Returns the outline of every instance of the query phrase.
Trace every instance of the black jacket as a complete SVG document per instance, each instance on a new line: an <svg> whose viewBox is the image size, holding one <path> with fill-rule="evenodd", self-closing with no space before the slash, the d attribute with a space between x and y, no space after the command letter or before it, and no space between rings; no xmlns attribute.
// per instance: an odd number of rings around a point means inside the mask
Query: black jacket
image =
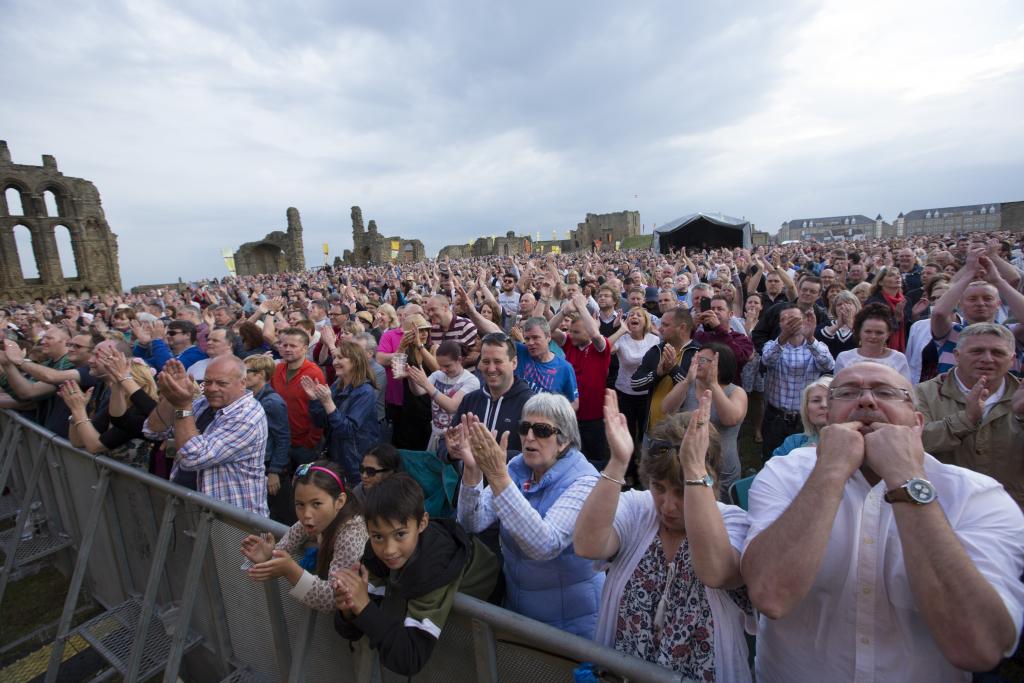
<svg viewBox="0 0 1024 683"><path fill-rule="evenodd" d="M335 630L348 640L357 640L365 634L373 648L378 650L382 666L399 674L410 676L420 671L427 663L453 604L455 593L462 592L481 599L491 598L498 584L499 566L497 558L478 540L469 536L454 519L432 519L419 537L416 551L402 568L393 572L376 557L368 540L362 561L370 576L370 586L376 588L367 607L349 622L338 610L335 616Z"/></svg>
<svg viewBox="0 0 1024 683"><path fill-rule="evenodd" d="M497 399L492 399L486 384L482 383L481 388L464 396L462 401L452 420L453 425L460 421L463 414L473 413L490 429L497 430L499 441L503 432L509 431L508 451L513 454L519 453L522 449L520 437L517 430L518 423L521 418L523 406L534 393L529 385L517 376L507 392Z"/></svg>

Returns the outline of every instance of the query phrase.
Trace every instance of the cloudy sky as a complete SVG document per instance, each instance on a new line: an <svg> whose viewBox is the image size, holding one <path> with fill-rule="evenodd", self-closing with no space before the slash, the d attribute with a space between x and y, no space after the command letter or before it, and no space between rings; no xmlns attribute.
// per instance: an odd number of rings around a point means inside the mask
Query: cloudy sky
<svg viewBox="0 0 1024 683"><path fill-rule="evenodd" d="M903 209L1024 199L1024 4L1018 2L885 1L681 3L566 2L311 2L289 7L277 2L149 2L45 3L0 1L0 43L3 47L1 138L9 142L15 162L38 164L40 154L54 154L64 174L91 179L102 193L107 219L118 236L124 285L226 274L220 251L285 227L285 209L294 205L302 214L307 264L322 263L321 243L329 242L332 258L351 246L350 207L358 204L385 234L421 238L432 256L441 246L508 231L563 235L587 214L637 209L646 228L698 210L744 216L773 233L788 218L855 213L893 217Z"/></svg>

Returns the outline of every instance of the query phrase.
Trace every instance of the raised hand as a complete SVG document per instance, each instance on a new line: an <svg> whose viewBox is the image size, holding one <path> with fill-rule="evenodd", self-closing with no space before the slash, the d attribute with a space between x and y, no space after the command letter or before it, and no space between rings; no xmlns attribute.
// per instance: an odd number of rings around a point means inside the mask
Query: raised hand
<svg viewBox="0 0 1024 683"><path fill-rule="evenodd" d="M668 374L669 370L675 366L677 357L678 355L676 349L670 344L666 343L663 348L658 366L658 374L663 375Z"/></svg>
<svg viewBox="0 0 1024 683"><path fill-rule="evenodd" d="M174 358L164 364L163 369L158 376L157 380L160 396L177 409L187 409L191 407L195 388L192 378L188 376L182 364Z"/></svg>
<svg viewBox="0 0 1024 683"><path fill-rule="evenodd" d="M60 398L64 401L72 415L76 415L85 414L86 407L92 395L93 391L91 387L83 393L76 382L72 381L67 381L60 385L58 392Z"/></svg>
<svg viewBox="0 0 1024 683"><path fill-rule="evenodd" d="M257 535L251 534L245 537L241 544L241 553L248 559L255 564L261 563L271 559L273 551L275 547L275 541L273 535L269 533L265 533Z"/></svg>
<svg viewBox="0 0 1024 683"><path fill-rule="evenodd" d="M286 575L296 564L294 560L287 552L277 549L272 549L270 558L255 564L248 569L248 574L253 580L260 581L265 581L269 579Z"/></svg>
<svg viewBox="0 0 1024 683"><path fill-rule="evenodd" d="M823 467L842 476L845 481L864 463L865 455L865 438L859 430L865 425L859 421L831 424L821 428L817 450L818 456L815 467Z"/></svg>
<svg viewBox="0 0 1024 683"><path fill-rule="evenodd" d="M153 340L149 329L139 320L132 320L130 323L131 330L136 342L143 345L148 344Z"/></svg>
<svg viewBox="0 0 1024 683"><path fill-rule="evenodd" d="M25 352L17 343L9 339L5 339L3 343L3 350L8 362L17 364L23 361L25 357Z"/></svg>
<svg viewBox="0 0 1024 683"><path fill-rule="evenodd" d="M367 569L361 563L353 568L345 568L333 575L336 583L335 596L337 606L339 602L339 592L341 595L341 604L346 605L338 608L349 611L357 615L361 613L369 603L368 585L369 575Z"/></svg>
<svg viewBox="0 0 1024 683"><path fill-rule="evenodd" d="M698 406L692 413L677 455L686 479L695 480L703 477L707 474L706 459L710 436L710 417L711 393L708 389L701 393Z"/></svg>
<svg viewBox="0 0 1024 683"><path fill-rule="evenodd" d="M412 381L427 389L431 389L433 388L425 372L420 367L413 365L409 365L406 370L407 374Z"/></svg>
<svg viewBox="0 0 1024 683"><path fill-rule="evenodd" d="M505 432L502 436L500 444L495 435L479 420L469 423L469 441L473 457L479 469L492 484L501 477L508 477L506 457L509 433Z"/></svg>
<svg viewBox="0 0 1024 683"><path fill-rule="evenodd" d="M922 429L919 425L910 426L879 423L874 423L872 431L864 436L864 462L877 475L885 481L889 489L903 485L908 479L924 476L924 451L921 435Z"/></svg>
<svg viewBox="0 0 1024 683"><path fill-rule="evenodd" d="M968 419L975 424L980 424L984 413L984 403L989 397L991 392L988 388L988 380L987 376L981 376L975 383L965 398L965 412Z"/></svg>
<svg viewBox="0 0 1024 683"><path fill-rule="evenodd" d="M623 468L627 468L634 451L634 445L633 438L629 430L626 418L619 410L616 391L606 388L604 406L605 432L612 460L620 464Z"/></svg>
<svg viewBox="0 0 1024 683"><path fill-rule="evenodd" d="M462 460L467 463L466 467L477 468L471 451L467 435L468 430L464 428L462 423L458 423L450 427L445 432L445 441L448 453L450 459ZM471 413L463 416L464 423L466 418L471 416Z"/></svg>

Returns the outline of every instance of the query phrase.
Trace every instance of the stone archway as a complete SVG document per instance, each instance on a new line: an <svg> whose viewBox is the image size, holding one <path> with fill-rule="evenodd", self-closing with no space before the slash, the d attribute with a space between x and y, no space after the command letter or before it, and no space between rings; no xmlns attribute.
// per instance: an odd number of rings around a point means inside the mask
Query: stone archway
<svg viewBox="0 0 1024 683"><path fill-rule="evenodd" d="M265 242L254 246L251 251L251 261L255 268L255 272L262 273L274 273L285 272L288 268L287 257L283 250L279 246Z"/></svg>

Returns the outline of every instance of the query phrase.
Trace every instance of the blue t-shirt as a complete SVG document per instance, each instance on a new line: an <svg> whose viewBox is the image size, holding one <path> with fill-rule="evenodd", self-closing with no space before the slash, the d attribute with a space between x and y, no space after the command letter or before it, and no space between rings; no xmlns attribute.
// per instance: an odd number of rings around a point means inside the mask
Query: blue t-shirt
<svg viewBox="0 0 1024 683"><path fill-rule="evenodd" d="M515 375L525 381L535 393L546 392L562 394L571 402L578 398L578 394L575 373L571 365L563 358L556 356L547 362L541 363L530 356L525 344L517 342L517 366Z"/></svg>

